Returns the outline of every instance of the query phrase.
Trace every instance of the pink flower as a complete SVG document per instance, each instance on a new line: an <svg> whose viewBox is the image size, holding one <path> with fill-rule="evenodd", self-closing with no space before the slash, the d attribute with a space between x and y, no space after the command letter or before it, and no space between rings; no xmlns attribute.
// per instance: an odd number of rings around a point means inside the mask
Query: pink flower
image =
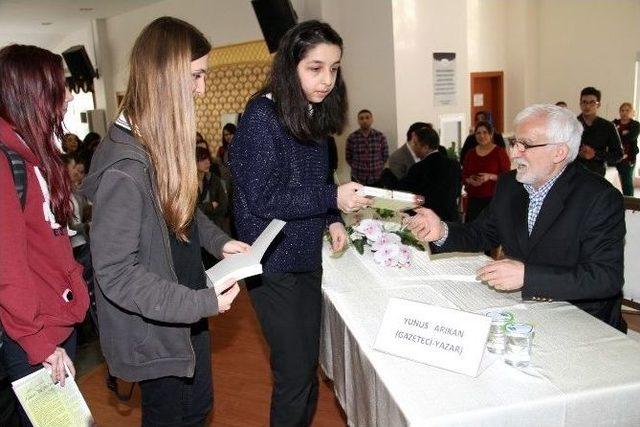
<svg viewBox="0 0 640 427"><path fill-rule="evenodd" d="M365 235L368 240L374 242L378 240L382 236L383 232L383 227L381 222L376 220L368 219L363 219L360 223L355 229L357 231Z"/></svg>
<svg viewBox="0 0 640 427"><path fill-rule="evenodd" d="M374 254L374 261L380 265L389 266L396 266L398 263L398 257L400 253L400 249L398 244L392 243L388 243L381 246Z"/></svg>
<svg viewBox="0 0 640 427"><path fill-rule="evenodd" d="M379 250L383 245L391 243L400 244L401 240L400 236L396 234L392 233L383 233L371 246L371 250L375 252Z"/></svg>
<svg viewBox="0 0 640 427"><path fill-rule="evenodd" d="M411 263L412 255L409 247L403 244L399 245L398 266L402 267L406 267L410 265Z"/></svg>

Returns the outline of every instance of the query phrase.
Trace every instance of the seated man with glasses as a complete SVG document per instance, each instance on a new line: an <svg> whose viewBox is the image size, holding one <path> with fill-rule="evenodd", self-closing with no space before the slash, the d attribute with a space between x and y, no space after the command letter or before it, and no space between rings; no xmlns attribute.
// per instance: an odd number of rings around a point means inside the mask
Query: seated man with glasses
<svg viewBox="0 0 640 427"><path fill-rule="evenodd" d="M601 97L601 92L593 87L586 87L581 91L580 102L581 113L578 118L584 128L581 141L581 145L577 160L590 170L604 177L606 169L605 161L613 166L621 160L623 156L622 146L620 138L614 125L609 121L597 116L597 112L600 105Z"/></svg>
<svg viewBox="0 0 640 427"><path fill-rule="evenodd" d="M515 119L515 138L510 141L512 159L517 169L500 176L495 194L489 206L472 222L467 224L445 223L431 210L422 208L407 222L407 226L418 239L432 243L433 251L448 252L457 251L478 252L502 245L506 259L489 262L478 271L478 278L498 290L504 291L521 290L523 299L538 301L567 301L625 333L626 324L621 315L623 276L623 244L625 233L623 197L609 182L574 162L579 151L582 126L569 110L555 105L533 105L520 112Z"/></svg>

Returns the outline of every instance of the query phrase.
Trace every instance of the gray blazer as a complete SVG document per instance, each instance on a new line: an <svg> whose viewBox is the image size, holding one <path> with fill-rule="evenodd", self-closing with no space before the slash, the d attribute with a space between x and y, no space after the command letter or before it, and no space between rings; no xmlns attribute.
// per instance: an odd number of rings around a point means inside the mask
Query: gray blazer
<svg viewBox="0 0 640 427"><path fill-rule="evenodd" d="M404 145L393 152L390 156L388 160L388 167L398 180L400 180L406 176L409 170L415 163L414 159L410 150L406 142Z"/></svg>
<svg viewBox="0 0 640 427"><path fill-rule="evenodd" d="M167 376L190 377L194 374L195 359L190 340L190 324L218 313L217 299L214 289L195 290L179 284L173 266L168 230L157 200L153 167L140 142L124 128L112 125L93 157L90 173L85 179L81 190L93 203L92 241L91 250L97 285L96 300L101 346L111 373L130 382ZM196 209L196 217L201 245L220 259L223 245L231 239Z"/></svg>

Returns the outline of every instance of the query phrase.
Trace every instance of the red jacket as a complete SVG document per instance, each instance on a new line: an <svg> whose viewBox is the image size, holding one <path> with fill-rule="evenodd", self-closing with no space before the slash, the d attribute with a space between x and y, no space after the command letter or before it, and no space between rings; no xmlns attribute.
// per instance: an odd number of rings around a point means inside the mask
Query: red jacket
<svg viewBox="0 0 640 427"><path fill-rule="evenodd" d="M17 195L10 166L4 154L0 153L0 320L6 333L26 351L30 365L41 363L71 334L74 325L84 319L89 303L88 292L82 277L82 267L74 260L66 227L54 231L49 222L45 220L43 209L44 197L34 170L39 163L38 159L18 137L7 122L0 118L0 141L23 157L26 163L27 181L27 195L24 212ZM68 302L62 297L66 290L71 290L73 298Z"/></svg>

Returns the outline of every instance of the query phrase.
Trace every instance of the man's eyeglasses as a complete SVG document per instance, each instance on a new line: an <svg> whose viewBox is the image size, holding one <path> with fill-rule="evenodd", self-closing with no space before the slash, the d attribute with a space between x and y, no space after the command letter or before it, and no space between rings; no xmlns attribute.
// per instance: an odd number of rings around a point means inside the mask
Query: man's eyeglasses
<svg viewBox="0 0 640 427"><path fill-rule="evenodd" d="M534 145L533 144L529 144L526 140L513 138L509 138L508 140L510 148L515 150L519 152L524 152L529 149L551 145L550 143Z"/></svg>

